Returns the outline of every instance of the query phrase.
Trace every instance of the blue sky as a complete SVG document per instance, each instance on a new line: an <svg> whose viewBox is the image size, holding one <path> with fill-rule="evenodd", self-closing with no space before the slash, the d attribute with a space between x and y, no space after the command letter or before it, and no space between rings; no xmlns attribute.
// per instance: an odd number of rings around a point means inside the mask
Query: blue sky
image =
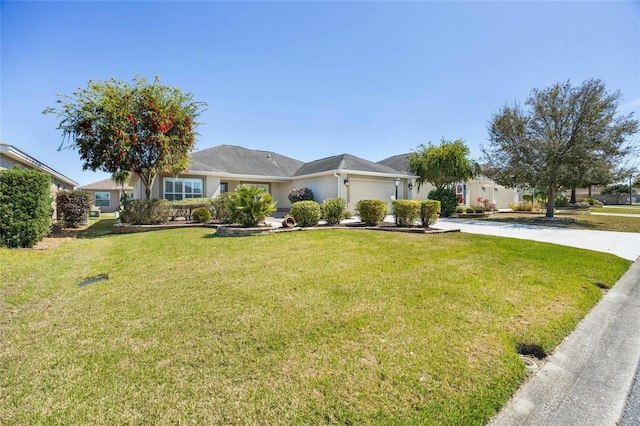
<svg viewBox="0 0 640 426"><path fill-rule="evenodd" d="M150 78L159 75L163 83L193 93L196 100L209 103L200 120L198 150L225 143L275 152L306 161L347 153L375 161L413 150L420 144L448 139L464 138L475 159L481 158L480 146L487 143L487 122L505 103L524 102L532 90L568 80L577 86L588 78L603 78L609 90L623 93L620 112L640 115L640 2L187 2L152 1L60 2L1 1L0 140L22 150L83 185L109 176L103 173L83 172L77 150L57 151L63 138L53 115L41 115L42 110L56 103L56 93L69 94L89 81L115 78L129 81L137 74Z"/></svg>

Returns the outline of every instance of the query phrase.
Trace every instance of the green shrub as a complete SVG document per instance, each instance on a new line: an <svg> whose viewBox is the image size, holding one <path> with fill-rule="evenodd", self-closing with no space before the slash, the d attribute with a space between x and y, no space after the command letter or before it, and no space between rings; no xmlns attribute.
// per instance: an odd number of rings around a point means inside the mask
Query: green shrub
<svg viewBox="0 0 640 426"><path fill-rule="evenodd" d="M473 206L474 213L485 213L486 210L484 206L476 205L477 206Z"/></svg>
<svg viewBox="0 0 640 426"><path fill-rule="evenodd" d="M629 194L630 188L628 184L618 184L614 185L611 185L606 187L602 189L600 193L603 195L614 195ZM632 193L635 193L635 191L632 187Z"/></svg>
<svg viewBox="0 0 640 426"><path fill-rule="evenodd" d="M351 219L353 215L351 211L347 209L346 211L345 209L345 219Z"/></svg>
<svg viewBox="0 0 640 426"><path fill-rule="evenodd" d="M91 208L92 197L90 193L84 191L74 190L67 190L63 191L58 191L56 195L56 207L58 216L61 220L65 227L76 228L87 222L88 217L87 215Z"/></svg>
<svg viewBox="0 0 640 426"><path fill-rule="evenodd" d="M603 204L598 200L592 197L584 197L586 198L581 198L577 201L580 202L585 202L589 204L591 206L595 206Z"/></svg>
<svg viewBox="0 0 640 426"><path fill-rule="evenodd" d="M465 208L465 212L468 213L475 213L475 211L474 207L468 206L466 207Z"/></svg>
<svg viewBox="0 0 640 426"><path fill-rule="evenodd" d="M524 201L517 203L513 203L509 205L512 210L517 211L526 211L531 212L535 208L537 208L535 204L529 201Z"/></svg>
<svg viewBox="0 0 640 426"><path fill-rule="evenodd" d="M211 200L212 219L220 221L223 223L227 223L230 222L231 216L231 212L228 206L228 199L232 193L230 192L226 192L219 195Z"/></svg>
<svg viewBox="0 0 640 426"><path fill-rule="evenodd" d="M446 187L441 189L435 189L429 192L428 199L440 201L441 205L441 216L447 217L451 215L455 210L458 204L458 199L455 191Z"/></svg>
<svg viewBox="0 0 640 426"><path fill-rule="evenodd" d="M398 200L393 200L392 202L396 224L399 226L413 226L420 217L420 202L416 200L409 200L402 199Z"/></svg>
<svg viewBox="0 0 640 426"><path fill-rule="evenodd" d="M201 223L206 223L211 221L211 214L208 208L204 207L198 207L191 212L191 216L196 222Z"/></svg>
<svg viewBox="0 0 640 426"><path fill-rule="evenodd" d="M438 220L441 208L440 201L436 200L425 200L420 203L420 219L423 227L429 227L435 223Z"/></svg>
<svg viewBox="0 0 640 426"><path fill-rule="evenodd" d="M313 192L310 188L302 187L298 187L300 188L295 188L290 191L288 195L288 199L292 204L296 202L303 201L314 201L314 196Z"/></svg>
<svg viewBox="0 0 640 426"><path fill-rule="evenodd" d="M276 211L276 203L268 192L264 188L254 185L241 185L227 197L227 206L231 214L230 220L235 223L239 223L245 226L252 227L256 226L261 222L272 212Z"/></svg>
<svg viewBox="0 0 640 426"><path fill-rule="evenodd" d="M456 213L460 214L465 212L465 206L460 205L456 207L455 212Z"/></svg>
<svg viewBox="0 0 640 426"><path fill-rule="evenodd" d="M52 181L50 176L44 173L32 170L17 167L0 171L0 243L10 248L21 247L31 247L42 239L50 229L52 212L51 201L51 189Z"/></svg>
<svg viewBox="0 0 640 426"><path fill-rule="evenodd" d="M167 223L172 215L171 201L160 199L136 199L129 202L123 211L121 217L121 221L124 223L129 223L135 225L151 225Z"/></svg>
<svg viewBox="0 0 640 426"><path fill-rule="evenodd" d="M325 220L330 225L334 225L339 223L346 218L346 201L342 198L331 198L324 200L320 207L321 211L321 218Z"/></svg>
<svg viewBox="0 0 640 426"><path fill-rule="evenodd" d="M361 221L368 225L374 226L383 220L386 214L388 214L389 210L387 203L381 200L371 199L357 201L356 208Z"/></svg>
<svg viewBox="0 0 640 426"><path fill-rule="evenodd" d="M299 201L292 204L290 210L290 215L293 216L298 226L303 227L309 227L316 226L321 216L320 205L314 201Z"/></svg>
<svg viewBox="0 0 640 426"><path fill-rule="evenodd" d="M171 207L172 209L171 220L175 220L177 218L182 217L188 220L192 219L194 217L192 215L194 210L200 208L206 208L212 215L212 199L203 197L204 198L188 198L181 200L174 201L170 201Z"/></svg>
<svg viewBox="0 0 640 426"><path fill-rule="evenodd" d="M568 207L570 203L570 199L566 196L563 194L558 194L555 201L555 207Z"/></svg>

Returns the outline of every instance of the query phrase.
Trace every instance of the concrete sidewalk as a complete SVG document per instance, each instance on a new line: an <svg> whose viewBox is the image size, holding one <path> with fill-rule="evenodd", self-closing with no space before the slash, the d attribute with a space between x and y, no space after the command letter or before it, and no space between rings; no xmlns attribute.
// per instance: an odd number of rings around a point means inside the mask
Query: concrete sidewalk
<svg viewBox="0 0 640 426"><path fill-rule="evenodd" d="M482 221L463 219L440 218L432 227L440 229L459 229L463 232L477 234L516 238L556 244L598 251L613 254L628 260L635 261L640 255L640 233L633 233L583 230L544 226L539 226L523 224L516 224L494 221Z"/></svg>
<svg viewBox="0 0 640 426"><path fill-rule="evenodd" d="M556 425L560 426L581 425L617 425L622 417L640 358L640 328L638 322L640 315L640 261L636 261L629 270L585 318L571 335L561 344L535 376L518 391L515 396L490 423L491 426L534 425Z"/></svg>

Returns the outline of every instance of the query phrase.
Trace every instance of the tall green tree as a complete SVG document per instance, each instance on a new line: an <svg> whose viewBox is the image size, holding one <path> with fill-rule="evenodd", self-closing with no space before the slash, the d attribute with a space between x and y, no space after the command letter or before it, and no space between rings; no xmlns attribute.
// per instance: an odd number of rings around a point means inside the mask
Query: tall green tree
<svg viewBox="0 0 640 426"><path fill-rule="evenodd" d="M408 161L409 171L418 177L416 181L419 190L422 185L429 183L441 190L448 185L461 180L467 180L477 175L479 168L477 164L469 158L469 149L461 139L450 141L443 138L440 145L435 146L430 141L427 147L423 144L418 146L416 150L410 153L408 157Z"/></svg>
<svg viewBox="0 0 640 426"><path fill-rule="evenodd" d="M569 82L556 84L544 89L534 89L524 104L529 108L525 109L516 104L512 106L506 105L493 116L489 123L490 145L483 149L487 175L500 184L513 187L521 185L546 188L548 201L546 216L553 217L555 197L558 191L572 186L596 164L607 160L613 165L618 164L635 149L634 142L629 142L627 138L639 131L639 121L632 119L633 113L622 117L616 114L621 97L620 92L609 93L601 79L588 79L575 88Z"/></svg>
<svg viewBox="0 0 640 426"><path fill-rule="evenodd" d="M59 106L45 109L43 113L53 113L61 121L58 127L63 133L63 140L60 149L67 145L79 151L84 170L99 170L109 173L119 182L130 173L137 174L144 186L147 199L151 197L151 188L157 175L161 173L177 174L187 169L189 154L195 146L195 119L203 112L204 103L194 101L192 94L182 92L179 88L162 85L157 76L152 84L145 79L136 77L132 84L114 79L103 82L89 81L87 88L81 88L72 95L58 95Z"/></svg>

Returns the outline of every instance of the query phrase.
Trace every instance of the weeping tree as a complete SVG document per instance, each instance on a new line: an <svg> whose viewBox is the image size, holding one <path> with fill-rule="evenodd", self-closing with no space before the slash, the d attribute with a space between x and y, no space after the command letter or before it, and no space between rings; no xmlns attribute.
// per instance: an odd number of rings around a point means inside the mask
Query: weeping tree
<svg viewBox="0 0 640 426"><path fill-rule="evenodd" d="M633 113L623 116L616 115L621 97L620 92L609 93L601 79L588 79L576 88L568 82L555 84L545 89L534 89L525 103L527 110L517 104L505 106L494 115L488 124L490 145L483 149L484 160L487 165L486 174L500 184L511 187L525 186L546 188L548 201L546 216L553 217L555 200L558 191L573 186L603 165L610 164L614 166L635 151L634 143L626 139L639 131L639 121L632 119Z"/></svg>
<svg viewBox="0 0 640 426"><path fill-rule="evenodd" d="M419 177L415 180L419 188L426 183L430 183L438 189L443 189L450 184L472 178L478 174L479 170L478 164L469 158L469 149L461 139L450 141L443 138L440 145L433 145L430 141L427 147L423 144L419 145L416 150L409 153L407 160L409 171Z"/></svg>
<svg viewBox="0 0 640 426"><path fill-rule="evenodd" d="M132 84L114 79L103 82L89 81L87 88L80 88L71 95L58 95L58 106L45 109L44 114L53 113L60 121L58 128L63 131L63 140L59 149L70 147L79 151L83 164L83 170L102 171L110 173L117 182L122 182L131 174L136 174L144 185L147 200L151 197L151 189L157 174L162 173L176 175L187 169L190 152L194 149L196 133L193 129L199 124L194 121L202 113L205 103L193 101L192 94L182 92L179 88L162 85L158 77L151 83L144 78L135 77Z"/></svg>

